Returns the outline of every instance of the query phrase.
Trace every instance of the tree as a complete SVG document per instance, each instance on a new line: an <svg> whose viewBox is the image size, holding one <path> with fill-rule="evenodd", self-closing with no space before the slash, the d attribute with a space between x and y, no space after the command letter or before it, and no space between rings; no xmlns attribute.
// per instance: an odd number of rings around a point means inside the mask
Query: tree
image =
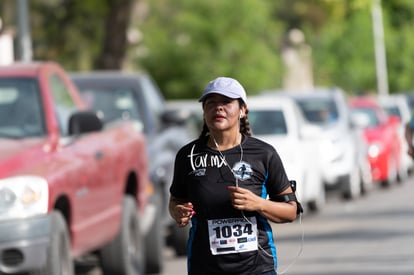
<svg viewBox="0 0 414 275"><path fill-rule="evenodd" d="M34 55L36 59L49 60L54 60L63 64L66 68L74 70L85 69L122 69L125 55L128 46L126 35L130 21L130 15L135 0L73 0L53 1L39 0L31 2Z"/></svg>
<svg viewBox="0 0 414 275"><path fill-rule="evenodd" d="M130 56L136 64L145 68L152 74L168 98L181 98L198 96L208 81L220 75L234 77L240 80L250 94L265 88L280 86L282 71L279 52L279 44L282 32L279 24L271 19L271 1L239 0L224 1L220 0L201 1L183 0L155 0L150 2L150 12L146 20L139 25L144 35L143 41L139 48L134 50Z"/></svg>
<svg viewBox="0 0 414 275"><path fill-rule="evenodd" d="M232 76L239 79L251 95L264 89L281 87L284 71L281 60L281 52L286 34L293 28L301 29L312 49L314 83L318 86L339 86L350 92L376 90L376 77L371 15L371 0L277 0L214 0L206 1L184 0L66 0L57 1L37 0L30 2L30 16L34 58L38 60L55 60L71 70L111 69L146 70L150 72L168 98L196 97L209 80L219 75ZM411 34L414 4L412 0L382 1L390 92L414 90L414 69L409 62L414 53L414 39ZM16 25L13 9L16 1L1 1L0 14L7 26L12 27ZM127 34L131 29L142 38L139 43L131 44ZM144 21L142 16L147 7L148 11Z"/></svg>
<svg viewBox="0 0 414 275"><path fill-rule="evenodd" d="M344 0L340 1L320 0L282 0L275 2L275 21L278 17L286 23L286 29L295 28L303 29L313 50L315 83L319 86L340 86L351 93L365 91L376 91L375 57L371 13L372 0ZM386 52L387 60L389 87L390 92L413 90L414 84L413 74L414 70L410 63L411 58L414 54L414 41L410 31L414 14L414 2L410 0L395 0L391 1L382 1Z"/></svg>
<svg viewBox="0 0 414 275"><path fill-rule="evenodd" d="M128 45L127 40L127 33L130 23L131 12L134 0L119 0L117 1L108 1L109 12L107 12L105 26L106 32L104 33L103 46L96 60L95 65L96 68L105 69L122 69Z"/></svg>

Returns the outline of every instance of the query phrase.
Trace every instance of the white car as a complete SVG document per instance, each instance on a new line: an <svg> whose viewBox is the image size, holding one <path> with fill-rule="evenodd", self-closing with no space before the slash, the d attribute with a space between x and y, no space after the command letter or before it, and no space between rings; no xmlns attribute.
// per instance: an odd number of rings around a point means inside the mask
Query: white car
<svg viewBox="0 0 414 275"><path fill-rule="evenodd" d="M305 208L311 211L319 211L325 203L325 191L318 163L315 159L317 155L318 151L317 141L313 139L305 139L302 133L308 126L302 114L295 102L289 98L269 96L261 96L253 97L251 96L248 101L248 117L252 131L252 135L274 146L281 159L289 179L297 181L297 195L299 200Z"/></svg>
<svg viewBox="0 0 414 275"><path fill-rule="evenodd" d="M393 115L398 116L400 120L400 124L398 126L398 135L400 139L401 145L401 150L400 169L398 172L398 180L403 181L406 179L413 168L413 162L412 158L408 154L408 145L405 139L405 125L410 121L411 117L411 110L405 95L397 94L393 95L383 96L378 97L380 105L389 115Z"/></svg>
<svg viewBox="0 0 414 275"><path fill-rule="evenodd" d="M343 198L350 199L356 198L363 192L368 190L372 183L367 175L369 167L366 163L361 163L361 160L365 159L365 151L361 149L361 137L352 125L350 110L344 92L337 88L330 89L318 88L313 90L303 91L264 92L264 94L275 93L293 99L299 106L308 122L316 127L318 131L314 131L306 133L308 138L314 138L320 140L319 152L315 155L314 160L319 161L322 168L322 175L325 186L329 190L334 189L339 190Z"/></svg>

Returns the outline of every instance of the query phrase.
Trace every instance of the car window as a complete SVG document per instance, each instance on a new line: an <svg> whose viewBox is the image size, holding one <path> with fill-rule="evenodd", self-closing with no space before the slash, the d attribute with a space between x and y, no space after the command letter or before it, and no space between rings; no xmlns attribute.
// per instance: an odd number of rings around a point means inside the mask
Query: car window
<svg viewBox="0 0 414 275"><path fill-rule="evenodd" d="M126 88L120 87L121 88L107 89L86 89L82 90L82 97L88 106L90 108L97 111L100 118L106 123L113 121L118 119L127 120L131 119L137 121L141 121L140 113L139 115L138 111L138 107L134 98L133 92L130 88Z"/></svg>
<svg viewBox="0 0 414 275"><path fill-rule="evenodd" d="M147 77L143 77L141 81L141 83L144 95L145 96L147 100L145 102L150 105L150 109L159 114L163 112L165 107L164 106L164 100L161 95L161 93L155 83L151 79Z"/></svg>
<svg viewBox="0 0 414 275"><path fill-rule="evenodd" d="M249 120L252 131L254 135L258 135L287 134L287 127L284 114L281 110L249 110Z"/></svg>
<svg viewBox="0 0 414 275"><path fill-rule="evenodd" d="M321 124L333 122L338 120L338 111L337 107L333 98L308 98L304 99L297 99L297 102L307 120L312 123L316 123Z"/></svg>
<svg viewBox="0 0 414 275"><path fill-rule="evenodd" d="M60 132L62 135L67 136L68 134L68 125L70 116L75 109L76 111L76 105L70 95L70 94L61 78L56 74L51 74L49 78L49 84L51 89L51 93L56 107L56 114Z"/></svg>
<svg viewBox="0 0 414 275"><path fill-rule="evenodd" d="M385 111L388 115L391 115L398 116L401 120L402 116L400 109L397 106L393 105L391 106L385 106L383 107Z"/></svg>
<svg viewBox="0 0 414 275"><path fill-rule="evenodd" d="M141 77L140 82L142 90L141 93L145 98L144 102L147 104L149 109L154 115L153 117L157 119L157 121L152 121L157 125L154 125L155 128L159 128L163 126L162 125L161 117L165 110L165 102L158 87L152 79L148 77Z"/></svg>
<svg viewBox="0 0 414 275"><path fill-rule="evenodd" d="M367 128L378 127L380 124L380 122L375 110L370 108L353 108L352 113L352 115L357 124L358 125L363 128Z"/></svg>
<svg viewBox="0 0 414 275"><path fill-rule="evenodd" d="M411 113L412 114L414 114L414 95L412 94L407 94L406 97L407 97L407 101L409 105Z"/></svg>
<svg viewBox="0 0 414 275"><path fill-rule="evenodd" d="M0 79L0 137L22 138L25 137L44 136L46 134L46 130L42 105L39 88L36 80L33 79L12 78L8 79Z"/></svg>

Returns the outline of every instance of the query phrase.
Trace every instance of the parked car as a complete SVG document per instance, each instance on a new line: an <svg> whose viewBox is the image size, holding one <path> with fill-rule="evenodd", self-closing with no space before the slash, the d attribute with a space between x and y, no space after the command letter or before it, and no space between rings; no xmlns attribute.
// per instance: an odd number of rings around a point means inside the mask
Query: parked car
<svg viewBox="0 0 414 275"><path fill-rule="evenodd" d="M11 274L22 273L52 275L59 274L74 275L73 260L88 254L96 254L100 259L101 267L105 274L143 274L145 267L145 257L149 254L157 254L156 269L161 269L162 262L158 260L162 248L158 244L160 239L155 206L151 203L150 191L152 187L149 178L145 136L126 122L109 124L105 127L95 113L87 110L78 91L67 74L58 64L51 62L14 63L0 68L0 273ZM145 253L144 238L150 238L154 241Z"/></svg>
<svg viewBox="0 0 414 275"><path fill-rule="evenodd" d="M414 115L414 92L412 91L408 91L410 92L400 93L402 94L406 97L408 104L410 108L411 115Z"/></svg>
<svg viewBox="0 0 414 275"><path fill-rule="evenodd" d="M410 173L412 172L414 163L412 158L408 154L408 144L405 139L405 126L411 119L411 110L405 95L399 94L391 94L393 95L381 96L378 99L380 105L385 111L389 115L393 115L399 117L399 123L396 125L401 146L401 151L400 168L397 175L398 177L398 181L401 182L405 181Z"/></svg>
<svg viewBox="0 0 414 275"><path fill-rule="evenodd" d="M297 181L297 188L298 198L304 207L312 211L320 211L325 203L325 190L319 165L314 159L318 152L319 141L314 139L307 139L303 134L307 127L311 127L307 123L300 110L294 101L288 97L266 96L258 96L256 97L250 97L248 103L248 116L253 135L261 139L274 146L280 156L287 173L289 179Z"/></svg>
<svg viewBox="0 0 414 275"><path fill-rule="evenodd" d="M167 230L167 243L173 247L178 255L186 255L186 251L189 228L179 228L168 213L169 187L172 181L175 155L182 146L194 138L194 134L188 129L182 117L175 112L167 111L165 100L157 85L148 74L141 72L130 73L118 71L93 71L95 72L72 73L71 77L81 92L82 96L89 106L100 113L106 123L118 119L133 121L142 128L147 139L148 151L150 163L150 176L155 188L155 192L160 196L158 209L162 212L161 216L162 222Z"/></svg>
<svg viewBox="0 0 414 275"><path fill-rule="evenodd" d="M370 182L364 175L369 174L365 172L367 165L361 164L361 154L365 153L359 150L361 145L358 139L358 134L353 128L350 118L350 112L344 92L337 88L328 89L322 88L315 88L314 90L304 91L279 91L279 94L294 99L299 106L307 121L315 127L316 131L310 131L306 134L321 141L319 148L318 159L322 168L322 175L326 188L330 190L334 189L339 190L342 196L347 199L353 199L369 189Z"/></svg>
<svg viewBox="0 0 414 275"><path fill-rule="evenodd" d="M384 187L396 181L400 165L401 144L398 135L397 126L400 120L395 116L389 116L381 107L374 97L364 96L359 97L354 97L349 99L349 104L352 111L352 117L354 124L364 130L364 135L369 145L368 153L368 157L370 164L373 181L380 182Z"/></svg>

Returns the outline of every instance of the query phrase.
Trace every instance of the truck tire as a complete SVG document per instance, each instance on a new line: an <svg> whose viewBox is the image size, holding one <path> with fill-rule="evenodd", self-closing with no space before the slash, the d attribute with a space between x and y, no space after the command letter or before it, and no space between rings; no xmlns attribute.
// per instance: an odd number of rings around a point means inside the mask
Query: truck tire
<svg viewBox="0 0 414 275"><path fill-rule="evenodd" d="M68 231L66 222L62 214L58 211L53 211L51 215L51 242L47 252L48 258L46 265L40 270L29 272L30 275L51 275L55 274L68 275L74 275L74 264L70 254L70 239Z"/></svg>
<svg viewBox="0 0 414 275"><path fill-rule="evenodd" d="M140 275L144 274L144 257L145 253L144 248L144 241L140 226L140 222L138 218L136 202L131 196L125 196L123 200L123 207L122 218L119 232L115 239L100 249L99 253L102 271L106 275Z"/></svg>
<svg viewBox="0 0 414 275"><path fill-rule="evenodd" d="M161 213L162 209L161 208L162 201L159 193L155 193L154 196L153 201L156 206L156 216L152 225L148 233L145 237L146 264L146 273L157 274L162 272L163 266L163 254L164 240L163 227Z"/></svg>

